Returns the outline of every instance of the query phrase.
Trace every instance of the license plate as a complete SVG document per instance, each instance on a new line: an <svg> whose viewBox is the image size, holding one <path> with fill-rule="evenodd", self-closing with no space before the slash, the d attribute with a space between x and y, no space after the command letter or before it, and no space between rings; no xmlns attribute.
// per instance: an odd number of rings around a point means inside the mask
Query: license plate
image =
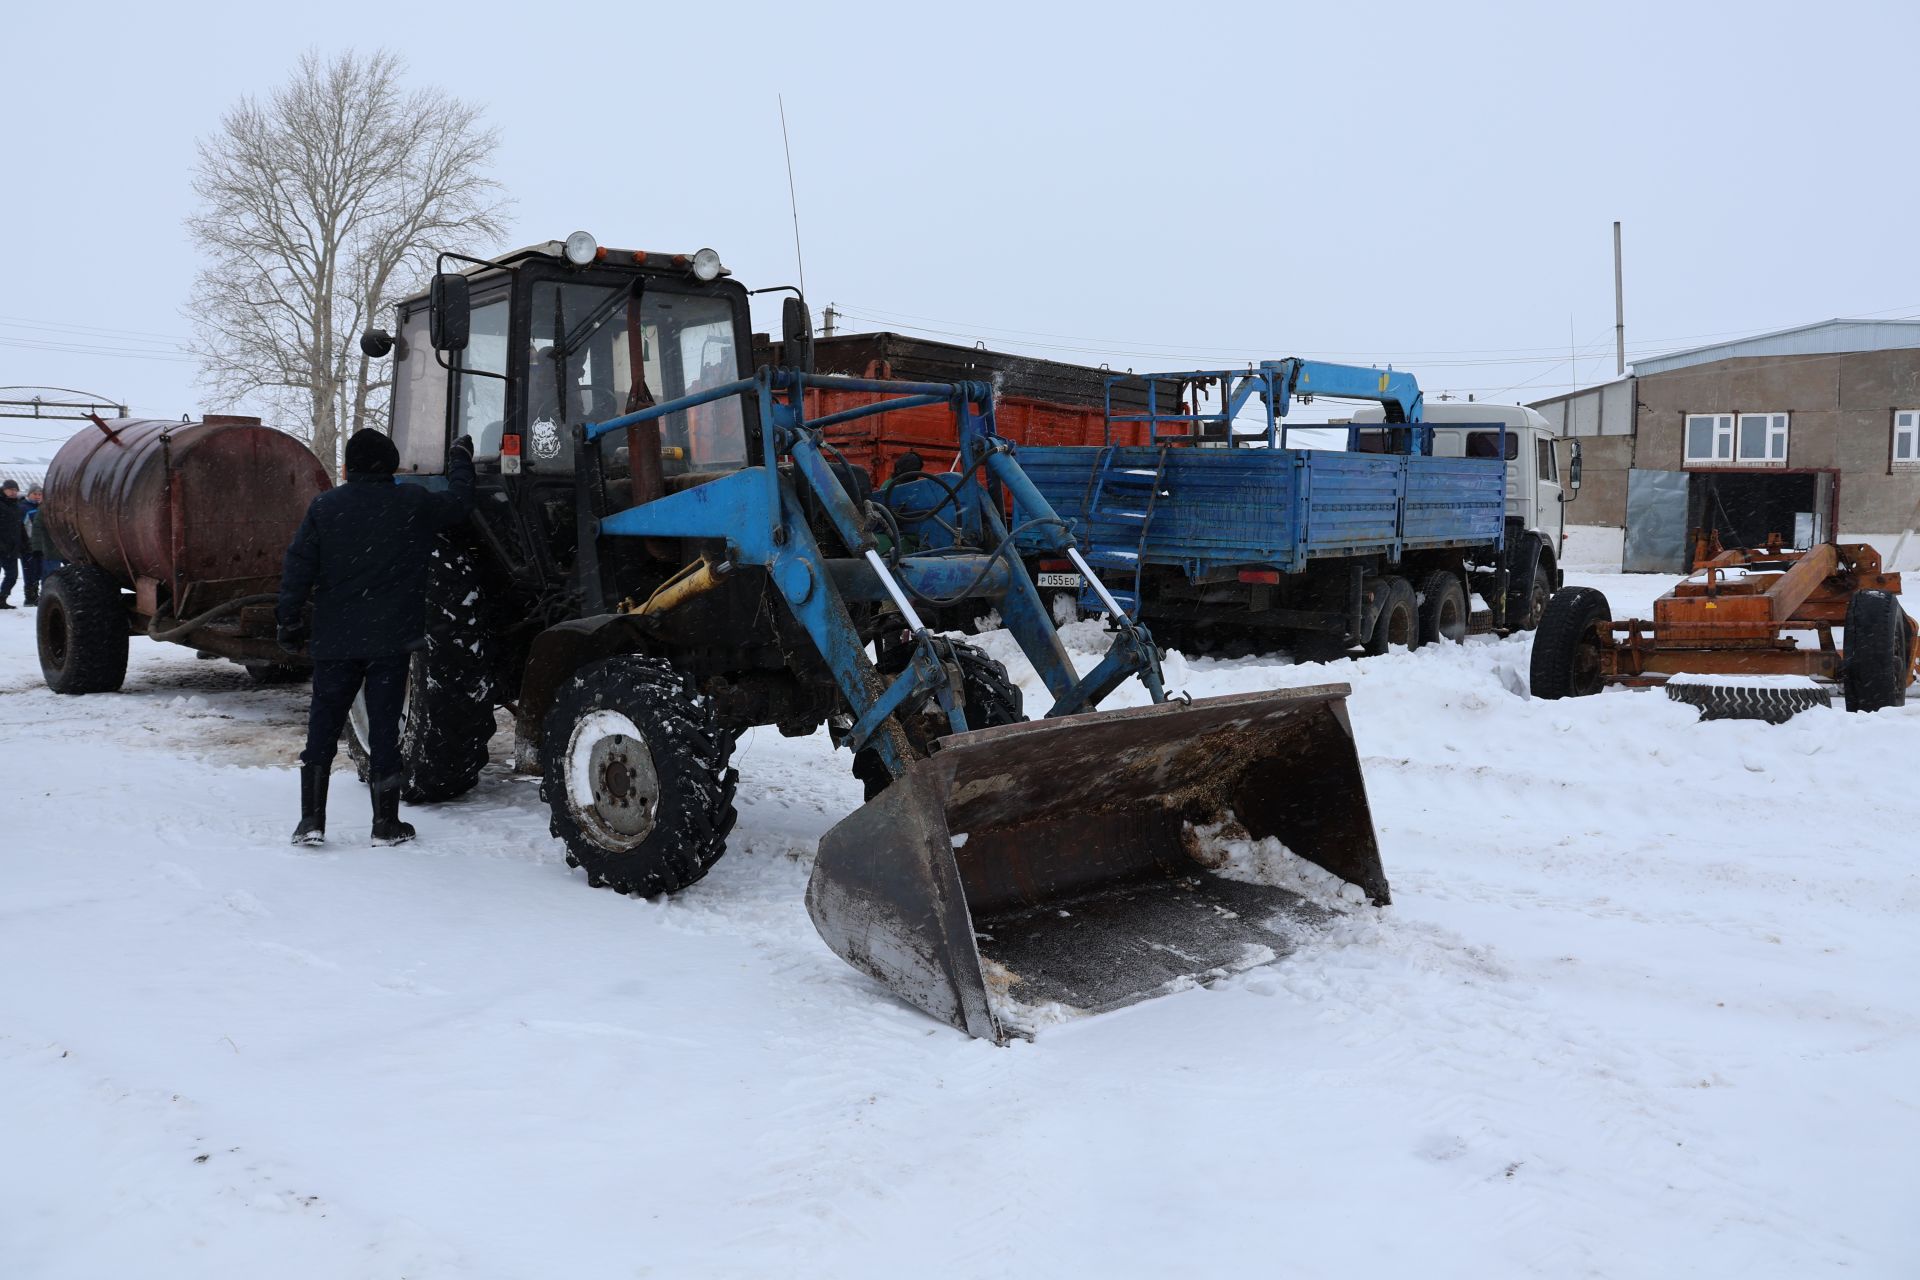
<svg viewBox="0 0 1920 1280"><path fill-rule="evenodd" d="M1081 575L1074 573L1043 573L1037 574L1036 585L1043 588L1080 588L1083 584Z"/></svg>

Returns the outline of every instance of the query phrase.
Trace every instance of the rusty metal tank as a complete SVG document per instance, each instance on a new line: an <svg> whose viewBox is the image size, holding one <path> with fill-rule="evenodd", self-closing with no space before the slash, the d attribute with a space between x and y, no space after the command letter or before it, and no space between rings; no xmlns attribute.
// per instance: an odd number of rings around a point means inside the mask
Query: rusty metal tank
<svg viewBox="0 0 1920 1280"><path fill-rule="evenodd" d="M47 472L45 514L47 530L64 557L96 565L136 592L140 611L184 617L246 595L276 591L284 552L313 497L332 486L324 467L303 443L251 417L209 416L199 421L125 419L97 422L77 433L59 450Z"/></svg>

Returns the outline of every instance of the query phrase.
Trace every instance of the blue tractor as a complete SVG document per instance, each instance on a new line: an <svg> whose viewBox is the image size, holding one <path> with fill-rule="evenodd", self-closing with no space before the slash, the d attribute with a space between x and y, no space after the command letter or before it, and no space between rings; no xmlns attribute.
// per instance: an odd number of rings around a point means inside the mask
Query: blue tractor
<svg viewBox="0 0 1920 1280"><path fill-rule="evenodd" d="M608 250L582 235L438 273L429 292L400 305L396 334L368 334L368 351L394 354L394 435L414 482L430 483L447 439L473 434L481 496L472 531L444 547L429 608L434 626L411 683L406 744L417 793L447 793L472 783L497 704L513 709L518 763L540 773L553 831L591 884L652 896L698 881L723 853L734 818L733 742L758 724L795 736L824 729L864 783L869 802L823 837L807 889L808 911L829 947L909 1002L970 1033L1001 1042L1020 1031L1020 1007L1113 1008L1286 950L1321 910L1287 890L1216 873L1208 832L1273 838L1384 904L1387 893L1340 685L1187 702L1167 695L1154 638L1108 595L1075 539L996 433L989 387L813 376L805 366L811 327L803 301L787 301L789 368L749 368L748 295L710 251L683 255ZM834 422L932 404L953 412L961 454L938 503L893 503L823 440ZM1114 618L1104 656L1077 671L1015 547L1030 541L1076 565ZM982 649L928 626L927 614L972 599L995 607L1046 692L1040 720L1028 721L1021 687ZM863 392L872 403L808 420L808 386ZM1148 705L1102 713L1101 701L1137 679Z"/></svg>

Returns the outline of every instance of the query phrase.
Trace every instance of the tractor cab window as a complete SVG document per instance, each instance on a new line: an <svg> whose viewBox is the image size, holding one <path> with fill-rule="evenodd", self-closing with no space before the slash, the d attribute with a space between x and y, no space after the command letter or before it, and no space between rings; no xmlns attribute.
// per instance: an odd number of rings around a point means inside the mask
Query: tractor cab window
<svg viewBox="0 0 1920 1280"><path fill-rule="evenodd" d="M457 377L455 436L466 435L473 437L475 458L498 457L504 428L508 340L508 304L504 292L494 299L475 304L471 312L469 346L456 355L455 368L504 376L472 376L462 373Z"/></svg>
<svg viewBox="0 0 1920 1280"><path fill-rule="evenodd" d="M531 349L528 353L526 438L522 452L534 470L571 471L576 428L738 379L732 308L726 300L643 290L636 298L630 286L548 281L537 284L532 293ZM673 414L660 422L664 474L670 477L691 471L730 470L746 464L744 419L738 398ZM630 475L626 433L614 432L600 440L609 480ZM640 386L634 384L635 349L640 359Z"/></svg>

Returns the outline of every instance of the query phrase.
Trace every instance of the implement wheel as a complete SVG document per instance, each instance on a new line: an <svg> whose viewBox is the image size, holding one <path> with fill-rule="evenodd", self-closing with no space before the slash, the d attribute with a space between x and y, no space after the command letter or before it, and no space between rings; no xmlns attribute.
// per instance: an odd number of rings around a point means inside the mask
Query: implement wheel
<svg viewBox="0 0 1920 1280"><path fill-rule="evenodd" d="M589 885L644 896L675 892L701 879L721 856L736 817L734 803L738 774L728 765L733 739L719 726L712 701L701 694L688 677L661 659L625 654L586 667L561 687L543 725L541 796L550 806L550 833L565 842L569 865L585 868Z"/></svg>
<svg viewBox="0 0 1920 1280"><path fill-rule="evenodd" d="M1468 633L1469 614L1467 593L1461 575L1451 570L1437 570L1426 575L1419 588L1419 639L1422 644L1442 641L1462 643Z"/></svg>
<svg viewBox="0 0 1920 1280"><path fill-rule="evenodd" d="M1530 684L1533 695L1546 700L1598 694L1605 683L1601 657L1606 642L1596 625L1611 622L1610 605L1602 593L1589 587L1568 587L1554 594L1547 603L1535 635L1531 657Z"/></svg>
<svg viewBox="0 0 1920 1280"><path fill-rule="evenodd" d="M35 631L43 677L50 691L63 694L86 694L118 691L123 685L129 657L129 622L118 584L108 574L92 565L75 563L63 566L44 579L39 597Z"/></svg>
<svg viewBox="0 0 1920 1280"><path fill-rule="evenodd" d="M1387 654L1392 646L1416 647L1420 641L1419 611L1413 588L1403 577L1381 578L1384 599L1365 646L1366 654L1376 656Z"/></svg>
<svg viewBox="0 0 1920 1280"><path fill-rule="evenodd" d="M1848 711L1871 712L1904 704L1911 673L1911 625L1894 594L1878 590L1861 590L1850 598L1845 618L1844 677L1845 704Z"/></svg>

